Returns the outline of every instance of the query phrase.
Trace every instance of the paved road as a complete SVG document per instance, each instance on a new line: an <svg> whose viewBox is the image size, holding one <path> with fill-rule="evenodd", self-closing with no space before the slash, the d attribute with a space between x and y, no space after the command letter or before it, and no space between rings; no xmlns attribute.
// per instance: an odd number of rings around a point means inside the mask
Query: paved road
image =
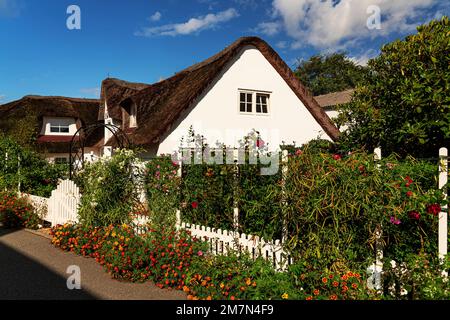
<svg viewBox="0 0 450 320"><path fill-rule="evenodd" d="M11 231L0 228L0 300L7 299L36 299L73 300L96 299L133 300L181 300L187 298L183 292L174 290L161 290L149 282L142 284L127 283L111 279L109 275L102 270L101 266L96 263L94 259L77 256L71 253L64 252L52 246L49 239L23 230L17 231ZM67 279L70 275L66 273L67 268L72 265L80 266L82 290L69 290L66 285Z"/></svg>

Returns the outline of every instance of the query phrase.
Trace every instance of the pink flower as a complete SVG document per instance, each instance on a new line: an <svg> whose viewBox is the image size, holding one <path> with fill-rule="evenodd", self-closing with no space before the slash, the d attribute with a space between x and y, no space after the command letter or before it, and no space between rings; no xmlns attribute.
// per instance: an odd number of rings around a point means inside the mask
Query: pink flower
<svg viewBox="0 0 450 320"><path fill-rule="evenodd" d="M393 216L390 217L390 222L395 225L399 225L401 222L401 221Z"/></svg>
<svg viewBox="0 0 450 320"><path fill-rule="evenodd" d="M259 148L263 147L265 144L265 142L263 140L259 139L256 141L256 146Z"/></svg>
<svg viewBox="0 0 450 320"><path fill-rule="evenodd" d="M297 151L296 149L295 155L298 156L302 155L303 153L303 151L299 149Z"/></svg>
<svg viewBox="0 0 450 320"><path fill-rule="evenodd" d="M197 255L199 256L203 256L203 252L202 251L198 251Z"/></svg>

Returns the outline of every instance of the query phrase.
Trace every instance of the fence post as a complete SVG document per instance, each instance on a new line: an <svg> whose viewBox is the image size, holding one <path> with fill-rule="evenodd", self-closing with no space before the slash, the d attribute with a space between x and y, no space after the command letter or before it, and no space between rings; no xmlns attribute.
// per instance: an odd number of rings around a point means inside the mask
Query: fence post
<svg viewBox="0 0 450 320"><path fill-rule="evenodd" d="M177 155L178 165L177 176L179 179L180 186L179 190L179 194L181 197L181 191L182 193L181 187L182 171L183 155L182 150L180 153L179 151ZM182 222L181 221L181 211L180 206L176 211L176 229L181 229Z"/></svg>
<svg viewBox="0 0 450 320"><path fill-rule="evenodd" d="M233 195L233 208L234 206L233 213L233 224L234 230L237 234L238 233L239 225L239 218L238 197L238 192L239 180L238 182L239 174L239 163L238 165L239 150L235 148L233 151L234 169L234 183L233 190L234 188Z"/></svg>
<svg viewBox="0 0 450 320"><path fill-rule="evenodd" d="M448 207L446 204L442 209L439 215L439 223L438 232L439 236L438 245L439 258L442 259L447 255L448 249L448 215L446 211ZM439 151L439 183L438 187L444 191L444 196L446 200L447 194L446 185L448 181L448 148L441 148ZM445 271L443 274L448 275Z"/></svg>
<svg viewBox="0 0 450 320"><path fill-rule="evenodd" d="M286 210L287 210L286 188L286 184L288 169L288 151L283 149L282 154L282 215L283 219L282 224L283 224L282 229L282 242L283 244L287 242L288 233L287 226L287 214Z"/></svg>
<svg viewBox="0 0 450 320"><path fill-rule="evenodd" d="M376 236L375 245L375 250L376 258L375 263L368 268L367 272L372 275L367 279L367 286L372 289L381 290L382 286L381 276L383 269L383 261L382 263L383 255L383 248L381 239L382 235L382 226L381 223L375 232L375 238ZM374 159L377 169L380 169L379 161L381 160L381 148L374 148Z"/></svg>

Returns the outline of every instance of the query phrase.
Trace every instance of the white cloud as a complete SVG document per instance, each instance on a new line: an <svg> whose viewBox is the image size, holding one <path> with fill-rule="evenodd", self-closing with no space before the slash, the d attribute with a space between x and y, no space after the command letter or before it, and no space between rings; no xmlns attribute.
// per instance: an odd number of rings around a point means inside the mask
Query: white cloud
<svg viewBox="0 0 450 320"><path fill-rule="evenodd" d="M158 11L156 12L151 16L150 16L149 20L153 22L156 22L160 20L162 16L162 14Z"/></svg>
<svg viewBox="0 0 450 320"><path fill-rule="evenodd" d="M257 33L261 33L268 36L272 36L278 34L280 31L282 27L282 24L278 22L261 22L263 23L259 23L258 25L253 31Z"/></svg>
<svg viewBox="0 0 450 320"><path fill-rule="evenodd" d="M156 27L144 28L140 31L136 32L135 35L140 36L144 36L148 37L155 36L169 36L186 35L201 32L201 31L214 28L221 23L227 22L228 21L239 16L239 14L234 8L230 8L230 9L213 14L207 14L207 15L189 19L187 22L183 23L173 24L169 24Z"/></svg>
<svg viewBox="0 0 450 320"><path fill-rule="evenodd" d="M286 49L288 46L288 42L286 41L280 41L276 43L276 47L280 48L281 49Z"/></svg>
<svg viewBox="0 0 450 320"><path fill-rule="evenodd" d="M80 89L80 91L81 93L92 97L96 97L96 98L100 97L100 89L99 87L95 87L93 88L84 88Z"/></svg>
<svg viewBox="0 0 450 320"><path fill-rule="evenodd" d="M310 45L321 49L334 48L338 47L342 49L358 42L397 32L412 32L418 24L417 20L427 18L424 10L435 4L440 0L341 0L337 2L333 0L273 0L272 5L274 19L282 24L285 31L293 40L291 48L299 48L305 45ZM367 8L372 5L379 6L382 17L380 29L374 29L370 30L367 26L367 21L371 14L367 12Z"/></svg>
<svg viewBox="0 0 450 320"><path fill-rule="evenodd" d="M4 95L0 94L0 103L1 103L5 100L6 96L7 95Z"/></svg>
<svg viewBox="0 0 450 320"><path fill-rule="evenodd" d="M370 49L366 51L359 55L353 56L351 56L348 58L356 64L362 66L367 66L368 61L373 58L375 58L378 54L378 52L376 50Z"/></svg>

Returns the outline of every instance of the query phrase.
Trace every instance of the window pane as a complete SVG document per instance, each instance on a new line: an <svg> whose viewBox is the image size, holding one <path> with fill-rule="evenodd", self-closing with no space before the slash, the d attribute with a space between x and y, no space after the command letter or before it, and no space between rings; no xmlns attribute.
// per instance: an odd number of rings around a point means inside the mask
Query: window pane
<svg viewBox="0 0 450 320"><path fill-rule="evenodd" d="M240 105L240 112L245 112L246 110L245 105L246 104L241 102Z"/></svg>
<svg viewBox="0 0 450 320"><path fill-rule="evenodd" d="M252 94L247 94L247 102L251 103L252 101Z"/></svg>
<svg viewBox="0 0 450 320"><path fill-rule="evenodd" d="M69 133L69 127L68 126L66 127L60 127L60 132L63 133Z"/></svg>
<svg viewBox="0 0 450 320"><path fill-rule="evenodd" d="M54 127L53 125L50 129L50 132L55 133L56 133L60 132L59 127Z"/></svg>
<svg viewBox="0 0 450 320"><path fill-rule="evenodd" d="M252 112L252 104L251 103L247 103L247 112Z"/></svg>
<svg viewBox="0 0 450 320"><path fill-rule="evenodd" d="M258 104L256 106L256 111L257 113L261 113L261 106L262 105Z"/></svg>
<svg viewBox="0 0 450 320"><path fill-rule="evenodd" d="M267 105L263 105L262 110L263 108L263 113L268 113Z"/></svg>
<svg viewBox="0 0 450 320"><path fill-rule="evenodd" d="M246 102L245 99L245 93L240 93L240 102Z"/></svg>

